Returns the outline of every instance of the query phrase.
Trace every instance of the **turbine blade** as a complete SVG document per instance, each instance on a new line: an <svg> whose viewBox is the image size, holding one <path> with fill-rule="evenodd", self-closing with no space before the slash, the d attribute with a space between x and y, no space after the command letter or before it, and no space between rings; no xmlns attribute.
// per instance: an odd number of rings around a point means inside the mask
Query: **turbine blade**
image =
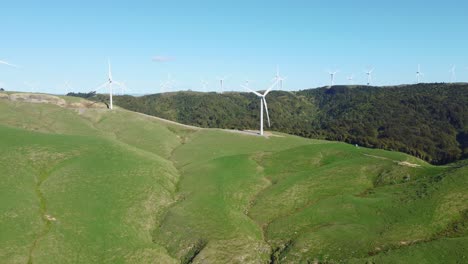
<svg viewBox="0 0 468 264"><path fill-rule="evenodd" d="M278 84L279 80L276 80L266 91L263 96L265 96Z"/></svg>
<svg viewBox="0 0 468 264"><path fill-rule="evenodd" d="M270 122L268 109L266 100L263 96L263 102L265 107L268 123L268 127L270 127Z"/></svg>
<svg viewBox="0 0 468 264"><path fill-rule="evenodd" d="M241 87L255 94L260 97L261 97L263 96L259 93L247 87L248 86L241 85Z"/></svg>
<svg viewBox="0 0 468 264"><path fill-rule="evenodd" d="M96 92L101 89L105 87L109 84L109 82L105 82L105 83L99 86L97 86L99 87L95 89Z"/></svg>
<svg viewBox="0 0 468 264"><path fill-rule="evenodd" d="M12 64L6 61L0 60L0 64L1 64L15 68L19 68L19 66Z"/></svg>
<svg viewBox="0 0 468 264"><path fill-rule="evenodd" d="M108 75L109 79L112 79L111 66L110 59L108 59Z"/></svg>

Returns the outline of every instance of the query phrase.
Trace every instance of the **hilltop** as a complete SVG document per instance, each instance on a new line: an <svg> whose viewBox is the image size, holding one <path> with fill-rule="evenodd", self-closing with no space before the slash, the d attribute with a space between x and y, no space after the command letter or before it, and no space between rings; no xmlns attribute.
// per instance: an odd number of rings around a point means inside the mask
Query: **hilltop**
<svg viewBox="0 0 468 264"><path fill-rule="evenodd" d="M446 164L468 157L468 84L424 84L378 87L358 86L335 86L329 89L325 87L294 92L272 91L267 98L271 119L271 130L311 138L341 141L368 147L404 152L425 160L433 164ZM213 93L177 92L138 97L126 96L116 96L115 103L127 109L191 125L210 128L244 129L258 129L259 115L259 103L254 94L234 92L221 94ZM106 101L106 97L100 95L97 100Z"/></svg>
<svg viewBox="0 0 468 264"><path fill-rule="evenodd" d="M329 263L438 263L465 262L468 242L468 165L465 160L446 166L435 166L403 153L353 146L345 143L303 138L277 132L268 137L186 126L119 108L109 111L103 104L70 97L0 93L0 250L0 259L6 263ZM278 92L272 97L289 96ZM234 94L229 98L247 96ZM19 96L25 100L11 100ZM276 106L271 111L281 111Z"/></svg>

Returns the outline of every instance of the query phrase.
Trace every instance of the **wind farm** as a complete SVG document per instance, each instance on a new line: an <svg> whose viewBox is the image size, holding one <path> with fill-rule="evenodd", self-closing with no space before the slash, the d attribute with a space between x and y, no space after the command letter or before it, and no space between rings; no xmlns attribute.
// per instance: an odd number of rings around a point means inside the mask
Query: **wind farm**
<svg viewBox="0 0 468 264"><path fill-rule="evenodd" d="M468 101L467 4L392 2L271 2L253 1L180 3L139 1L106 3L86 0L78 2L6 2L2 4L0 63L0 263L54 264L71 263L186 264L217 263L280 264L305 263L466 263L468 259Z"/></svg>

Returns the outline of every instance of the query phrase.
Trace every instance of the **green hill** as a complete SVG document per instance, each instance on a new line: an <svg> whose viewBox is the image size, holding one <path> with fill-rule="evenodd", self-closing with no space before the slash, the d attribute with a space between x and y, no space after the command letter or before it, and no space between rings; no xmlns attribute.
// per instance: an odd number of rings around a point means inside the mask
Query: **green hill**
<svg viewBox="0 0 468 264"><path fill-rule="evenodd" d="M418 84L412 85L388 87L348 86L335 86L329 89L325 88L312 89L292 93L277 91L273 91L268 97L268 104L272 121L271 130L312 138L341 141L368 147L404 152L425 160L433 164L446 164L468 157L468 84ZM259 117L259 103L254 94L242 93L226 93L222 94L210 93L180 92L137 97L125 96L114 99L118 105L125 108L187 124L204 127L238 129L258 129ZM101 95L100 100L106 100Z"/></svg>
<svg viewBox="0 0 468 264"><path fill-rule="evenodd" d="M308 139L275 132L266 137L231 131L184 126L119 108L109 112L103 105L75 98L38 95L0 93L0 263L324 263L464 263L468 258L468 163L463 161L446 166L434 166L407 154L353 146L345 143Z"/></svg>

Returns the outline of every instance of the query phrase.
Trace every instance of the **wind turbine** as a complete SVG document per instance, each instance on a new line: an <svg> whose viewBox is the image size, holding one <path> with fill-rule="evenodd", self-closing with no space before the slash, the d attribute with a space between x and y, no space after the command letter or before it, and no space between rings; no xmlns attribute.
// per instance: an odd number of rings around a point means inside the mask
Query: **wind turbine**
<svg viewBox="0 0 468 264"><path fill-rule="evenodd" d="M353 85L354 83L353 84L354 75L351 75L347 77L347 78L349 85Z"/></svg>
<svg viewBox="0 0 468 264"><path fill-rule="evenodd" d="M455 82L456 80L456 72L455 74L456 69L456 65L453 65L449 72L451 73L451 83Z"/></svg>
<svg viewBox="0 0 468 264"><path fill-rule="evenodd" d="M220 90L221 94L223 92L224 82L226 81L227 77L228 76L224 76L222 77L217 77L217 79L220 83Z"/></svg>
<svg viewBox="0 0 468 264"><path fill-rule="evenodd" d="M335 75L340 71L335 70L337 71L331 72L333 71L328 71L328 72L330 75L330 87L334 86L334 79Z"/></svg>
<svg viewBox="0 0 468 264"><path fill-rule="evenodd" d="M420 77L424 75L421 71L420 69L420 65L418 63L418 68L416 73L417 79L417 83L420 83Z"/></svg>
<svg viewBox="0 0 468 264"><path fill-rule="evenodd" d="M372 72L374 71L373 67L372 69L365 71L365 72L367 76L367 85L369 86L371 84L372 76Z"/></svg>
<svg viewBox="0 0 468 264"><path fill-rule="evenodd" d="M279 81L277 79L265 92L264 94L259 93L255 91L244 85L241 85L241 87L253 93L259 97L260 97L260 135L264 136L263 135L263 106L265 106L266 113L268 122L268 127L270 127L270 122L266 98L265 98L272 89L277 85Z"/></svg>
<svg viewBox="0 0 468 264"><path fill-rule="evenodd" d="M283 81L287 79L287 77L282 77L279 72L279 67L277 64L276 74L274 78L273 77L273 81L279 81L279 85L281 90L283 89Z"/></svg>
<svg viewBox="0 0 468 264"><path fill-rule="evenodd" d="M113 84L117 84L116 85L121 87L123 85L118 82L113 80L111 70L111 64L109 59L108 62L108 80L103 84L96 89L96 91L101 89L105 87L107 87L109 90L110 105L109 108L111 111L113 108L113 90L112 88Z"/></svg>

